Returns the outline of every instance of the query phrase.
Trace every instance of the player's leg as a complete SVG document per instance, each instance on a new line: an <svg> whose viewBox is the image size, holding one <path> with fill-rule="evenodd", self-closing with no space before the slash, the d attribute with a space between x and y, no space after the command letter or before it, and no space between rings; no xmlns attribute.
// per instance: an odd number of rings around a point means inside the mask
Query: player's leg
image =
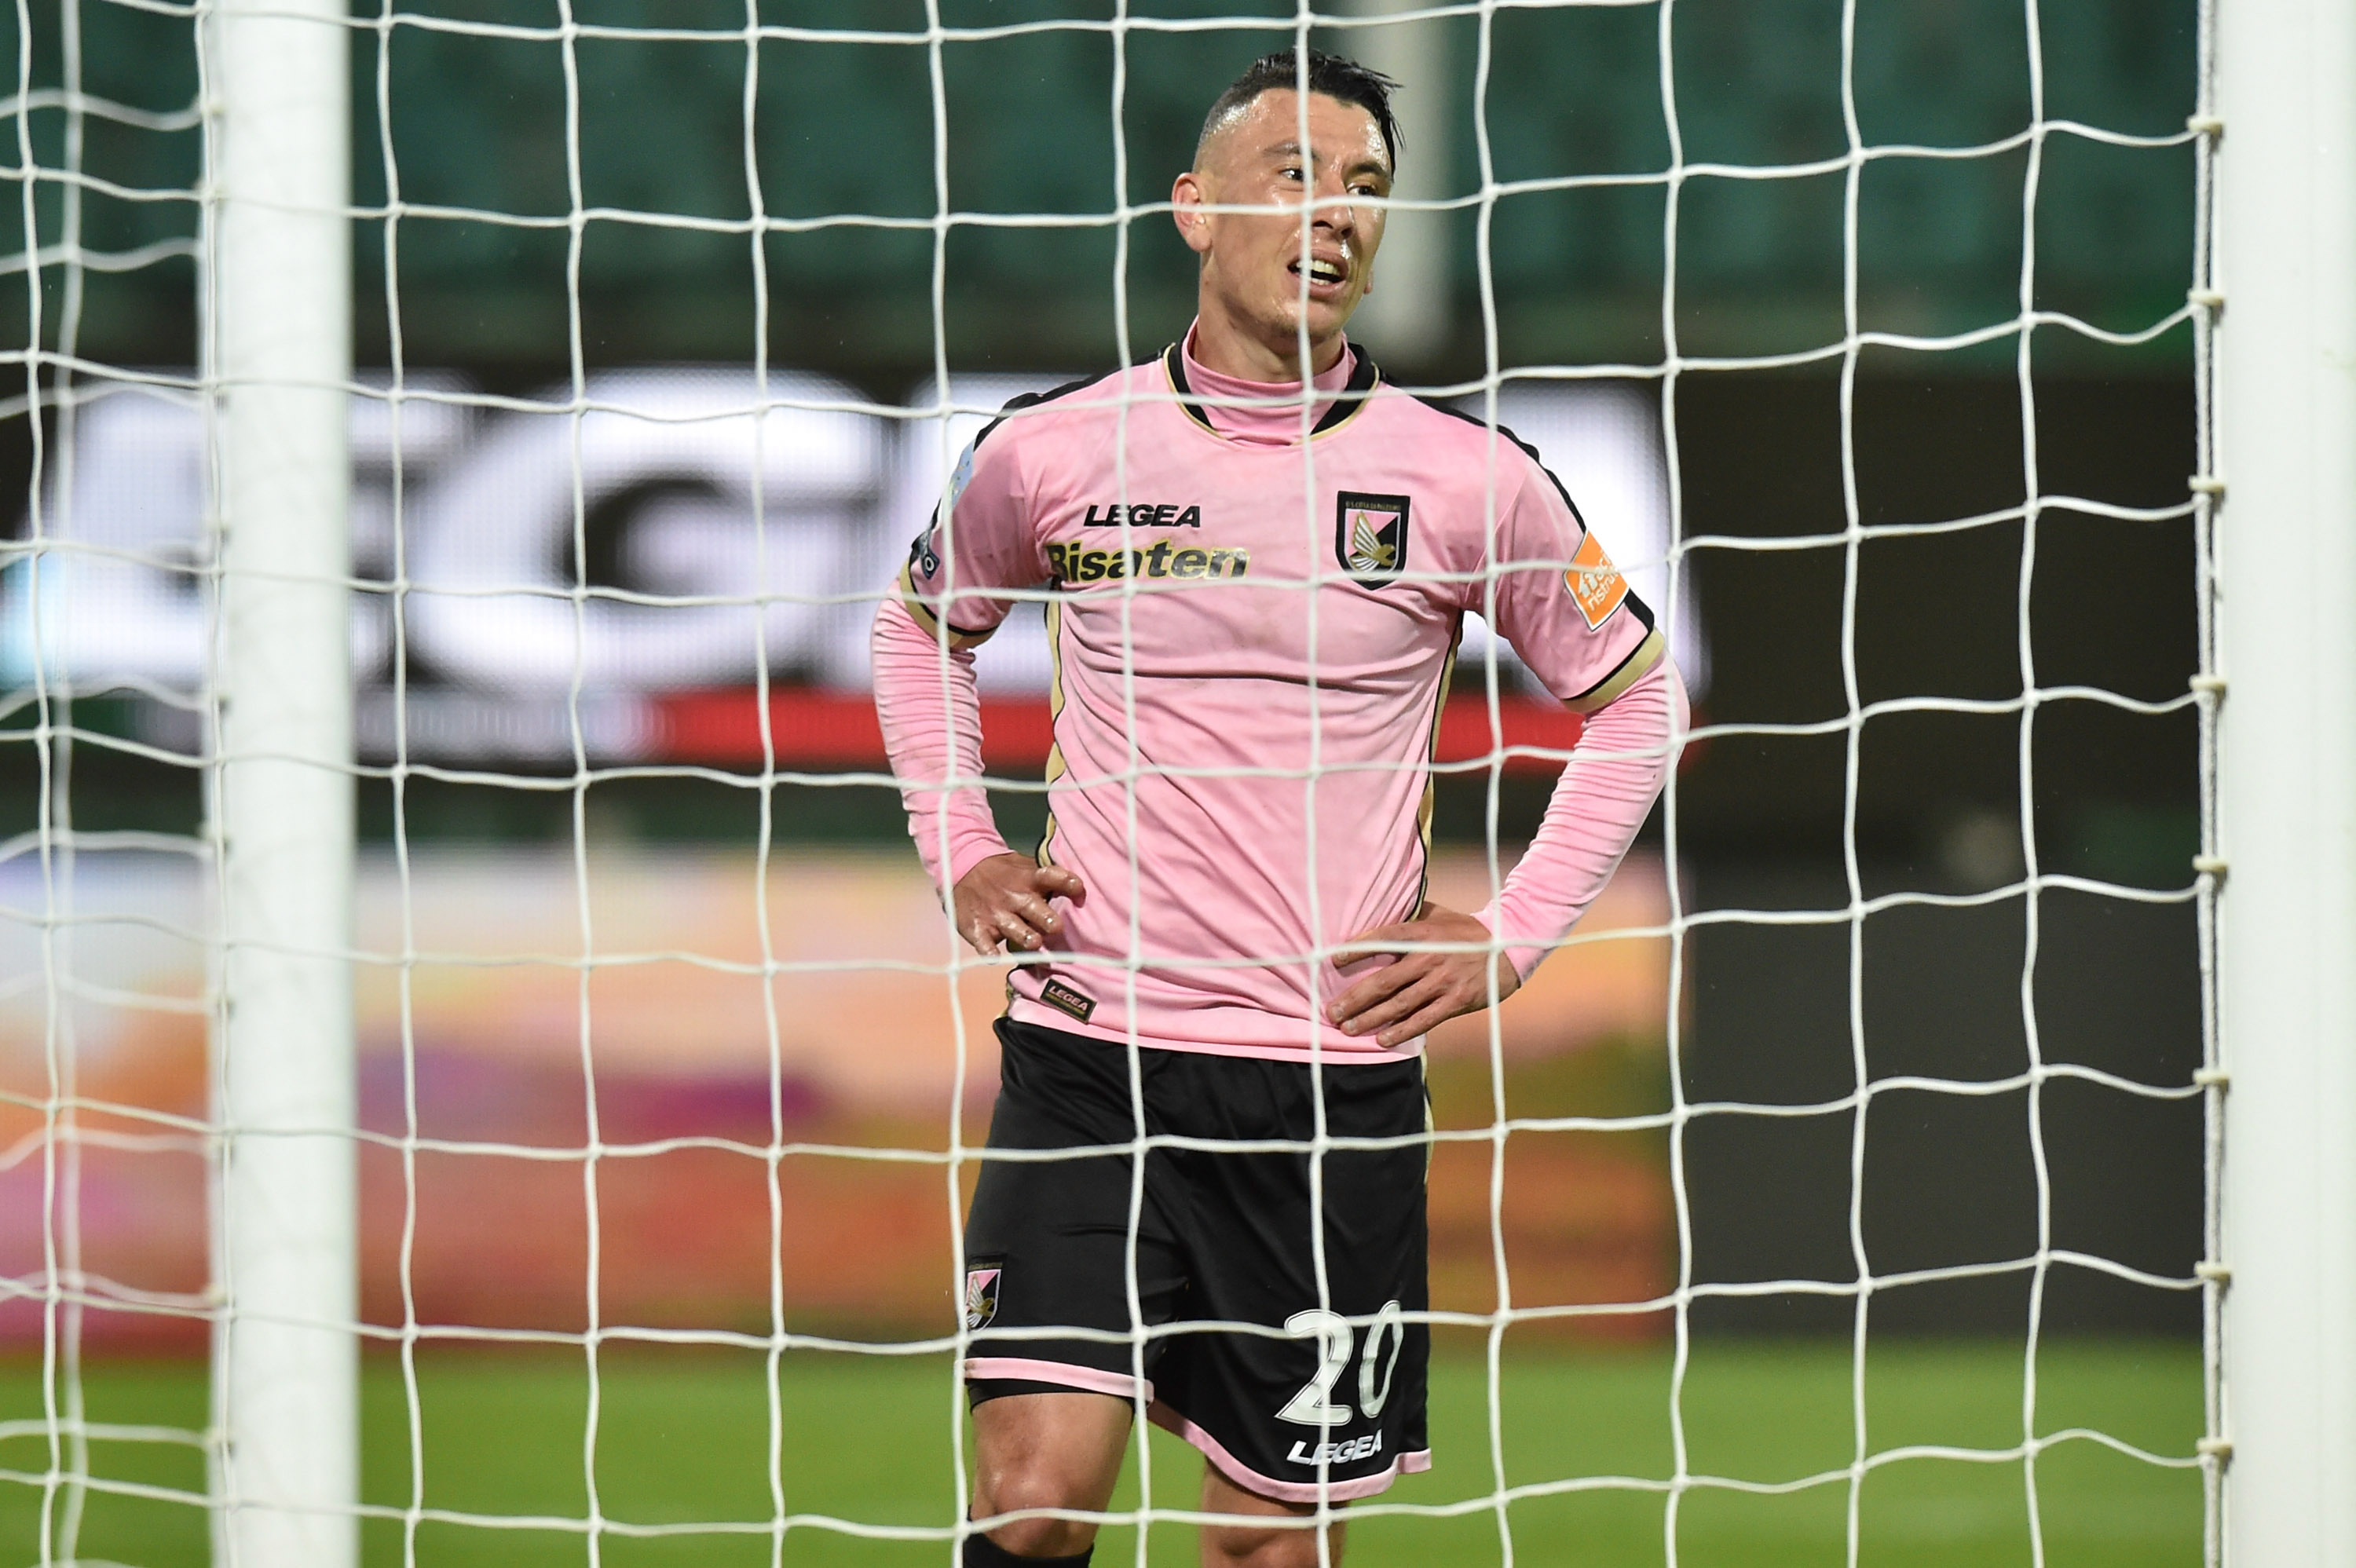
<svg viewBox="0 0 2356 1568"><path fill-rule="evenodd" d="M1141 1392L1151 1399L1159 1345L1151 1341L1139 1366L1130 1292L1132 1275L1147 1326L1165 1321L1182 1284L1150 1174L1144 1211L1131 1223L1132 1159L1125 1154L1064 1154L1070 1149L1118 1147L1134 1136L1130 1053L1119 1046L1000 1019L1001 1087L988 1141L991 1151L1051 1157L983 1159L966 1227L965 1372L973 1408L977 1476L970 1517L984 1522L1006 1512L1042 1508L1099 1511L1109 1499ZM968 1539L967 1565L1085 1562L1096 1528L1085 1522L1046 1518L1008 1521ZM1149 1096L1160 1053L1145 1052Z"/></svg>
<svg viewBox="0 0 2356 1568"><path fill-rule="evenodd" d="M1202 1563L1207 1568L1317 1568L1322 1562L1338 1567L1343 1563L1345 1524L1338 1519L1321 1528L1283 1521L1307 1520L1317 1511L1313 1504L1283 1502L1259 1496L1235 1484L1214 1465L1205 1465L1201 1509L1206 1513L1237 1516L1237 1523L1203 1527L1200 1534ZM1325 1555L1320 1556L1319 1534L1325 1536Z"/></svg>
<svg viewBox="0 0 2356 1568"><path fill-rule="evenodd" d="M973 1407L976 1478L970 1517L979 1520L1033 1508L1102 1511L1111 1496L1133 1419L1133 1405L1106 1394L1076 1392L1029 1392L988 1399ZM1072 1559L1089 1551L1098 1528L1091 1522L1044 1517L1011 1521L988 1531L989 1542L1017 1561ZM967 1563L993 1563L988 1553L969 1552Z"/></svg>

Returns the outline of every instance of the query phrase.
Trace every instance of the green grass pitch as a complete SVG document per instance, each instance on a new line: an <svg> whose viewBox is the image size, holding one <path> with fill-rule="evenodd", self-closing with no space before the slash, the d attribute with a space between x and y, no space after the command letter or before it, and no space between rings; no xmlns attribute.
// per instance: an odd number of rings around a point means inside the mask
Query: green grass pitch
<svg viewBox="0 0 2356 1568"><path fill-rule="evenodd" d="M767 1520L766 1405L758 1355L632 1348L605 1356L595 1477L603 1517L629 1526ZM954 1406L946 1357L887 1358L793 1352L781 1375L786 1507L877 1524L941 1526L955 1517L950 1459L943 1438ZM583 1437L588 1384L578 1355L440 1351L420 1358L425 1507L459 1512L582 1520L588 1513ZM1846 1468L1854 1453L1849 1348L1841 1341L1697 1340L1683 1396L1689 1472L1767 1484ZM1503 1360L1502 1430L1508 1486L1602 1475L1663 1482L1674 1472L1666 1350L1515 1352ZM2199 1473L2153 1467L2089 1441L2048 1450L2033 1475L2051 1568L2189 1568L2201 1558ZM1858 1493L1862 1562L1920 1568L2029 1564L2028 1478L2024 1464L1924 1456L1872 1468ZM2005 1449L2021 1436L2022 1358L2018 1344L1890 1339L1869 1352L1865 1395L1872 1452L1921 1445ZM2039 1431L2091 1427L2163 1456L2189 1456L2201 1428L2198 1351L2181 1342L2049 1340L2039 1357ZM1700 1487L1684 1494L1676 1529L1677 1562L1690 1568L1842 1565L1850 1489L1845 1473L1828 1483L1769 1497ZM1618 1568L1665 1563L1665 1492L1619 1488L1517 1500L1507 1512L1515 1563ZM1382 1500L1446 1506L1493 1491L1484 1366L1471 1343L1441 1347L1433 1378L1434 1470L1405 1480ZM78 1560L148 1568L196 1568L207 1561L205 1519L187 1502L92 1494ZM1454 1518L1362 1518L1351 1531L1351 1568L1501 1563L1498 1513L1486 1505ZM418 1568L538 1568L591 1561L580 1528L498 1528L427 1520L414 1533ZM194 1362L95 1364L85 1378L93 1421L201 1424L206 1373ZM398 1363L371 1359L365 1372L365 1495L397 1508L410 1497L408 1419ZM38 1563L47 1438L15 1426L0 1443L0 1568ZM603 1537L598 1560L607 1568L753 1568L771 1562L771 1540L757 1532ZM811 1525L787 1534L781 1561L797 1568L915 1568L950 1562L941 1543L864 1541ZM192 1492L202 1489L202 1456L192 1447L102 1441L91 1449L97 1476ZM1150 1455L1157 1504L1190 1506L1201 1468L1192 1451L1157 1433ZM0 1361L0 1423L38 1418L41 1401L37 1360ZM403 1524L393 1519L364 1526L368 1568L404 1564ZM1190 1529L1156 1524L1149 1559L1158 1568L1194 1563ZM1135 1562L1134 1531L1113 1527L1103 1535L1098 1563ZM1134 1461L1116 1508L1137 1497Z"/></svg>

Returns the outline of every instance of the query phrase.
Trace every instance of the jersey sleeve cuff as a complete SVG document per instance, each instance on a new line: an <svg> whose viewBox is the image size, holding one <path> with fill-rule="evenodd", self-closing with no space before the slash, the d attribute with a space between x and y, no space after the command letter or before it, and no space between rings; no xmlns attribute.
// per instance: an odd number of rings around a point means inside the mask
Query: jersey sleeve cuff
<svg viewBox="0 0 2356 1568"><path fill-rule="evenodd" d="M944 892L953 892L958 884L979 864L992 857L1014 852L995 829L970 825L953 829L947 875L944 880Z"/></svg>
<svg viewBox="0 0 2356 1568"><path fill-rule="evenodd" d="M1503 944L1502 951L1506 962L1511 965L1518 981L1525 981L1551 949L1543 945L1517 945ZM1503 908L1504 893L1473 915L1488 930L1494 942L1501 931L1506 929Z"/></svg>

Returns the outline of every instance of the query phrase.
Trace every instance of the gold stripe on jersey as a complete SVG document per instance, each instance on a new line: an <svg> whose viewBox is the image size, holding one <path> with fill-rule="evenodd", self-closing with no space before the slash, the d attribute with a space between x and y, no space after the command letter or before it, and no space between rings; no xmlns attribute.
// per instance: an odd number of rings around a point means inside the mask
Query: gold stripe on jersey
<svg viewBox="0 0 2356 1568"><path fill-rule="evenodd" d="M1050 656L1050 688L1051 738L1054 733L1053 726L1064 709L1066 696L1062 678L1060 637L1061 603L1051 597L1045 604L1046 635ZM1033 859L1042 869L1055 864L1050 848L1057 827L1051 803ZM1049 787L1066 773L1067 768L1058 742L1052 738L1043 780ZM1011 1006L1020 996L1012 983L1015 971L1010 969L1004 988L1005 1004Z"/></svg>
<svg viewBox="0 0 2356 1568"><path fill-rule="evenodd" d="M1662 634L1655 628L1609 677L1593 688L1567 701L1566 706L1583 715L1593 713L1620 697L1660 663L1667 646Z"/></svg>
<svg viewBox="0 0 2356 1568"><path fill-rule="evenodd" d="M1215 435L1221 434L1202 408L1194 400L1179 364L1183 344L1173 344L1166 348L1162 357L1162 367L1167 383L1182 411L1205 431Z"/></svg>
<svg viewBox="0 0 2356 1568"><path fill-rule="evenodd" d="M1426 748L1427 764L1426 784L1418 811L1419 835L1423 855L1423 865L1413 908L1405 918L1418 918L1428 893L1437 781L1430 768L1435 758L1443 716L1450 694L1463 626L1459 616L1438 683Z"/></svg>
<svg viewBox="0 0 2356 1568"><path fill-rule="evenodd" d="M1346 403L1346 411L1330 423L1323 423L1311 432L1312 441L1323 440L1338 433L1350 426L1373 401L1375 391L1383 384L1379 368L1362 357L1361 361L1368 374L1365 389L1356 389L1347 387L1337 396L1339 401Z"/></svg>
<svg viewBox="0 0 2356 1568"><path fill-rule="evenodd" d="M899 599L923 631L937 639L941 637L944 628L943 621L914 586L910 567L904 566L896 578L895 586ZM947 628L948 646L954 650L969 649L979 645L993 635L995 628L980 632L965 632L950 624Z"/></svg>
<svg viewBox="0 0 2356 1568"><path fill-rule="evenodd" d="M1035 858L1042 869L1055 864L1050 848L1056 828L1051 786L1068 772L1054 727L1064 709L1066 697L1062 677L1060 636L1062 613L1060 598L1049 598L1045 609L1046 635L1050 656L1050 682L1051 744L1045 765L1044 782L1049 788L1049 806Z"/></svg>

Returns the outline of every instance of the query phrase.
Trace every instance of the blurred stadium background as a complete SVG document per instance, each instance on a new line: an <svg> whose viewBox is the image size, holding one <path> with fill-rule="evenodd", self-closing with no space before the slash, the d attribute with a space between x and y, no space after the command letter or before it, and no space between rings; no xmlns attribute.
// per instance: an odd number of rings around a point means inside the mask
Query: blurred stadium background
<svg viewBox="0 0 2356 1568"><path fill-rule="evenodd" d="M743 40L448 32L434 17L548 30L548 0L414 5L355 29L356 357L447 401L354 400L355 553L363 578L389 580L397 480L409 598L405 724L412 760L470 776L359 784L362 947L396 955L402 876L421 965L363 965L361 1106L365 1125L403 1130L405 1042L419 1133L546 1150L584 1138L569 608L467 590L543 579L653 592L739 592L751 580L749 421L691 427L592 416L586 560L572 560L569 421L521 401L568 397L576 347L592 395L680 414L744 400L762 309L776 391L887 410L931 402L938 362L968 401L1158 349L1184 327L1190 256L1142 215L1123 251L1106 216L1116 194L1115 38L1047 30L942 47L948 205L1061 225L951 228L942 249L937 362L933 98L922 44L768 40L760 48L748 161ZM1868 348L1845 421L1843 10L1836 0L1676 0L1670 71L1686 165L1786 165L1775 179L1689 174L1679 200L1674 273L1664 243L1668 126L1657 5L1499 8L1353 39L1409 81L1410 195L1466 197L1492 181L1629 176L1630 181L1503 195L1402 228L1370 339L1397 380L1453 387L1525 365L1655 367L1685 357L1802 362L1685 370L1665 425L1657 380L1514 383L1505 421L1538 440L1616 551L1657 584L1677 496L1684 534L1820 542L1773 551L1705 547L1687 556L1680 652L1702 690L1697 722L1837 722L1849 712L1843 623L1847 501L1867 524L2014 515L1946 532L1873 539L1854 554L1854 678L1859 701L1912 695L2004 702L2036 682L2179 698L2195 665L2191 522L2041 511L2025 574L2026 429L2039 492L2135 508L2180 504L2193 467L2190 326L2117 345L2039 329L2028 402L2016 335L1933 351ZM0 578L0 1275L44 1270L41 1104L48 1093L37 842L46 794L78 833L195 834L201 814L202 424L169 400L129 391L0 421L0 501L21 537L38 439L52 534L131 556L45 568L75 739L45 771L32 703L31 573ZM863 629L873 594L930 502L938 427L862 411L771 421L769 895L791 965L945 956L863 695ZM186 371L198 359L196 55L186 12L37 0L0 22L30 89L1 156L23 201L0 209L0 251L77 233L87 268L45 251L42 344L91 368L43 367L48 394L107 388L106 366ZM758 960L752 909L763 820L749 612L605 606L586 643L586 758L604 775L579 793L599 951ZM2192 153L2044 138L2026 214L2027 144L1866 165L1857 198L1856 305L1861 328L1928 337L2018 318L2033 240L2033 305L2134 333L2180 311L2191 272ZM2086 705L1878 716L1863 729L1853 838L1866 895L1983 891L2017 880L2025 758L2043 870L2182 890L2195 845L2195 719ZM1979 146L2047 118L2168 137L2193 107L2192 0L1866 0L1856 8L1855 121L1865 145ZM955 990L857 966L781 977L776 997L787 1136L865 1147L945 1148L954 1104L977 1137L994 1087L983 973ZM81 852L71 1029L89 1099L200 1120L206 1113L204 949L154 924L201 923L196 860L126 843ZM678 958L594 971L591 1048L608 1142L770 1137L769 1039L759 977ZM93 1411L202 1426L201 1316L142 1308L207 1281L200 1146L84 1148L83 1266L135 1294L85 1316ZM1849 927L1723 923L1692 933L1680 1002L1685 1092L1694 1101L1837 1100L1852 1089ZM1857 1198L1875 1273L2023 1258L2039 1248L2040 1212L2027 1092L1873 1104ZM766 1177L760 1160L707 1147L603 1161L605 1323L764 1331L770 1321ZM416 1162L415 1312L421 1323L578 1331L588 1269L578 1162L432 1153ZM1688 911L1839 909L1847 903L1844 730L1697 745L1680 775L1674 859ZM951 1236L939 1167L798 1155L783 1164L786 1326L869 1339L946 1332ZM2193 908L2048 890L2026 996L2044 1059L2182 1083L2200 1059ZM1785 1480L1849 1462L1850 1301L1805 1292L1697 1302L1690 1464ZM1507 1157L1503 1232L1516 1301L1656 1299L1678 1258L1667 1141L1655 1132L1522 1135ZM1862 923L1862 1039L1871 1072L1988 1079L2028 1061L2023 969L2029 901L2015 895ZM1854 1278L1849 1113L1694 1121L1685 1135L1696 1281ZM2051 1243L2179 1279L2201 1253L2201 1108L2055 1081L2040 1107ZM766 1519L758 1358L616 1353L602 1464L613 1517ZM1667 1104L1668 944L1601 942L1558 957L1504 1015L1513 1115L1634 1114ZM1508 1336L1507 1478L1667 1473L1665 1315L1613 1313ZM2094 1425L2184 1456L2200 1430L2198 1296L2058 1265L2044 1285L2045 1426ZM1902 1285L1873 1305L1876 1442L2018 1443L2027 1270ZM430 1368L423 1418L436 1506L580 1516L582 1378L570 1358L444 1353ZM806 1368L787 1458L806 1509L943 1522L950 1393L939 1358ZM2062 1454L2045 1460L2049 1562L2190 1562L2199 1552L2197 1476ZM1164 197L1209 98L1281 30L1129 31L1120 36L1127 200ZM1865 1509L1869 1554L1884 1562L2027 1561L2017 1466L1897 1467ZM1693 1502L1679 1561L1829 1562L1847 1488ZM1658 1498L1605 1492L1516 1506L1520 1562L1657 1562ZM1444 1147L1433 1170L1436 1305L1494 1305L1484 1144ZM1044 753L1044 661L1022 636L986 664L993 769L1034 778ZM102 1497L82 1550L133 1563L199 1560L202 1519L181 1504ZM363 1313L398 1328L403 1182L397 1155L363 1150ZM381 769L396 737L390 598L359 596L361 761ZM1477 1335L1442 1370L1463 1459L1416 1495L1476 1498L1490 1486ZM45 1317L37 1290L0 1300L0 1421L38 1417ZM1367 1562L1494 1560L1494 1514L1365 1531ZM1441 784L1438 832L1449 880L1483 879L1491 774L1474 767ZM427 1528L421 1562L580 1561L578 1535ZM1480 1029L1438 1044L1433 1093L1444 1125L1490 1122L1493 1087ZM922 35L917 0L761 1L763 23ZM1671 848L1658 817L1590 928L1665 921ZM370 1497L408 1499L406 1413L397 1371L372 1364ZM584 24L741 29L746 12L716 0L583 0ZM1104 19L1095 0L940 0L947 26ZM608 1543L613 1562L765 1561L766 1542ZM102 1446L102 1469L200 1490L201 1456ZM929 1561L937 1551L797 1533L790 1561ZM0 1485L0 1557L29 1562L39 1488ZM1504 674L1506 734L1547 745L1573 731ZM1495 779L1509 846L1534 823L1550 776ZM1124 14L1217 19L1291 13L1246 0L1153 0ZM45 1443L10 1427L0 1465L20 1479L48 1464ZM1478 757L1491 743L1476 689L1444 756ZM0 344L34 334L27 288L0 287ZM813 219L755 246L692 220ZM77 55L83 90L124 112L70 115L54 91ZM1011 837L1036 820L1040 796L1001 798ZM370 1527L371 1561L400 1561L399 1527ZM139 1116L86 1118L98 1133L152 1136Z"/></svg>

